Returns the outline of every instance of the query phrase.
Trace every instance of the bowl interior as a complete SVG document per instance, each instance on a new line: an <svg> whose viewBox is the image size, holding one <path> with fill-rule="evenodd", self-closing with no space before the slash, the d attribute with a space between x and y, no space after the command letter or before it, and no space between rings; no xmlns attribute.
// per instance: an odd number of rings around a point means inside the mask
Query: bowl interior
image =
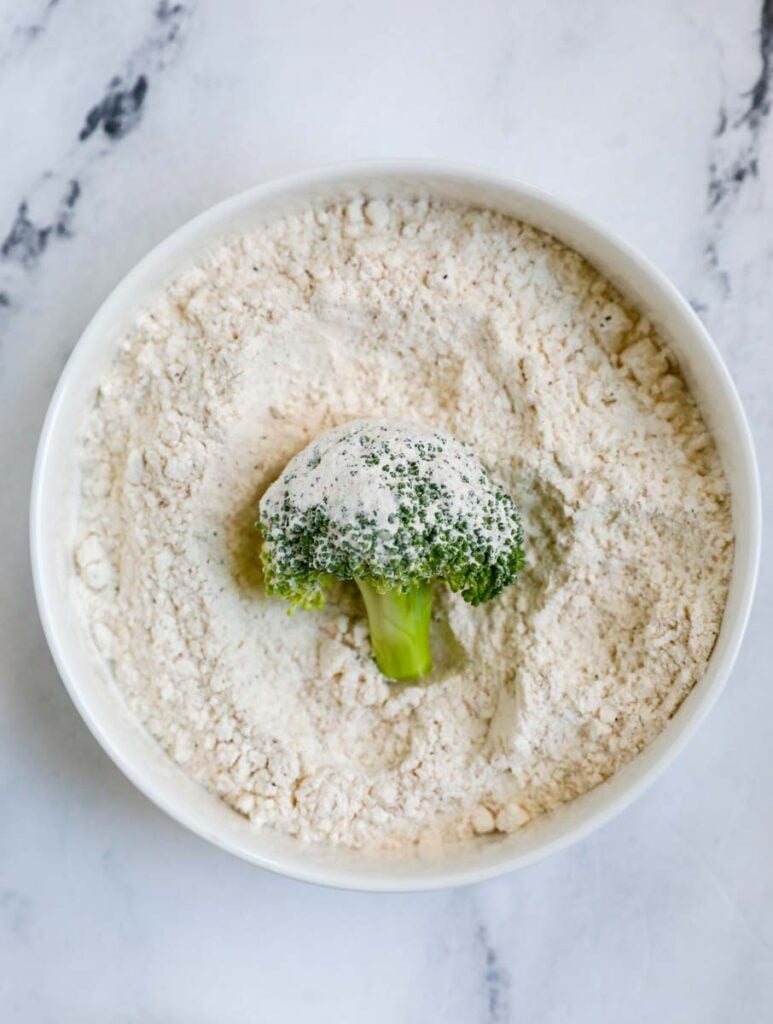
<svg viewBox="0 0 773 1024"><path fill-rule="evenodd" d="M587 834L636 796L679 750L718 695L735 658L750 607L759 552L760 515L757 473L749 432L735 390L720 357L694 313L670 284L637 253L564 205L530 187L479 173L401 163L323 171L252 189L204 213L161 244L130 273L100 308L72 355L52 401L41 438L33 488L31 532L34 576L42 620L56 664L83 718L114 761L157 804L198 834L246 859L291 876L334 885L377 890L424 888L466 883L526 864ZM663 732L643 753L602 786L508 837L491 837L445 847L437 853L366 853L309 846L255 827L185 776L129 714L105 667L96 660L74 606L69 585L71 558L68 548L77 507L77 478L73 457L81 418L115 353L122 331L137 310L188 260L226 235L291 208L363 191L374 196L408 192L428 192L499 210L541 227L584 255L658 325L678 359L717 442L732 492L736 548L730 591L721 631L707 671Z"/></svg>

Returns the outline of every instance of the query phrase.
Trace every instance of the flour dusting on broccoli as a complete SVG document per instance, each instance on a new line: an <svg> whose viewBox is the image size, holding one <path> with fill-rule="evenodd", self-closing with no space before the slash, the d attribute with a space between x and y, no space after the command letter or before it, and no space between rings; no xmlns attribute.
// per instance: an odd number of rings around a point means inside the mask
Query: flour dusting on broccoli
<svg viewBox="0 0 773 1024"><path fill-rule="evenodd" d="M262 556L268 593L307 609L321 607L329 578L356 581L365 601L375 659L384 676L396 680L421 678L432 669L429 635L433 581L441 580L474 606L493 598L514 581L523 563L522 532L518 511L509 495L493 480L469 445L420 424L385 420L357 420L324 433L291 460L278 480L265 493L260 504L260 527L264 536Z"/></svg>

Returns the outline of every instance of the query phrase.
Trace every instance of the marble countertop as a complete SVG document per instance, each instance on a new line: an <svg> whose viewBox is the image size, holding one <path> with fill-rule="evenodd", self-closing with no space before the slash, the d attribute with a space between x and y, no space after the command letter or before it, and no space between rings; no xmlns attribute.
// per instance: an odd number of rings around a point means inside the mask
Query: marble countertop
<svg viewBox="0 0 773 1024"><path fill-rule="evenodd" d="M769 529L773 515L773 287L773 2L769 0L554 0L540 4L517 0L327 0L199 0L139 0L114 6L95 0L0 0L0 890L0 1021L36 1024L206 1024L329 1022L484 1024L678 1021L682 1024L770 1020L773 1013L773 679L773 567L765 558L752 622L730 685L717 708L677 763L634 807L585 842L521 873L466 890L389 897L328 891L276 878L216 850L172 822L140 795L97 747L58 680L38 624L28 565L26 513L33 455L45 408L66 357L99 302L147 249L186 219L224 196L279 173L357 157L417 156L476 163L541 184L595 215L643 250L678 284L711 329L742 394L759 448Z"/></svg>

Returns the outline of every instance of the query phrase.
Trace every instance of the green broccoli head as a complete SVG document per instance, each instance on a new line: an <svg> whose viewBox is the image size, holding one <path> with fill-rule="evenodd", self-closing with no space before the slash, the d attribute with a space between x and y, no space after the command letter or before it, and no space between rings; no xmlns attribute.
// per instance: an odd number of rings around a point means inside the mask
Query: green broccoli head
<svg viewBox="0 0 773 1024"><path fill-rule="evenodd" d="M473 606L492 599L514 581L523 563L522 532L518 512L511 498L489 475L470 447L457 440L419 424L382 420L358 420L322 434L294 458L260 501L260 524L264 537L262 555L267 591L305 609L323 605L325 585L333 578L356 581L366 602L376 660L389 678L415 678L430 671L429 628L432 580L443 580ZM409 650L391 656L400 647L417 648L412 658Z"/></svg>

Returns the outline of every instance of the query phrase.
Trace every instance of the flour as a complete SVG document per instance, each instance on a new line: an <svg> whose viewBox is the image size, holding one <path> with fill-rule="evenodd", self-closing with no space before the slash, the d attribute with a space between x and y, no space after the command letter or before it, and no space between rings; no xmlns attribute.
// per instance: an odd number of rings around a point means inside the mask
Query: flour
<svg viewBox="0 0 773 1024"><path fill-rule="evenodd" d="M721 623L732 559L729 495L714 444L668 351L654 329L578 256L544 234L498 215L425 198L356 199L287 216L219 247L181 275L134 323L86 418L79 469L83 499L74 546L74 586L90 635L134 713L185 771L253 821L309 840L363 846L425 844L515 828L606 780L658 734L704 671ZM263 594L255 526L259 498L292 457L320 432L355 418L404 419L433 426L469 443L522 510L527 563L518 581L495 600L474 609L443 587L435 597L435 673L429 686L395 687L385 683L372 661L363 609L353 586L337 585L323 610L286 615L286 605Z"/></svg>

